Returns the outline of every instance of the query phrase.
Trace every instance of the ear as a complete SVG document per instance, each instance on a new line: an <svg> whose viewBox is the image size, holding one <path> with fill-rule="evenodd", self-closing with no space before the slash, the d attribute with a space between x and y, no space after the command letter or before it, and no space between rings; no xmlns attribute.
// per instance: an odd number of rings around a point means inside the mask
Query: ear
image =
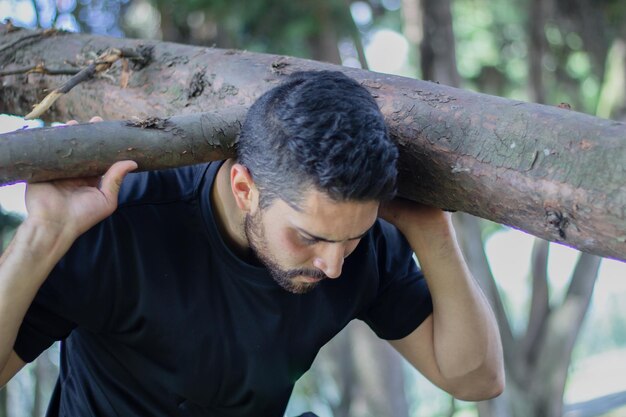
<svg viewBox="0 0 626 417"><path fill-rule="evenodd" d="M252 213L258 208L259 193L248 170L243 164L236 163L231 167L230 174L230 183L232 192L237 205L242 211Z"/></svg>

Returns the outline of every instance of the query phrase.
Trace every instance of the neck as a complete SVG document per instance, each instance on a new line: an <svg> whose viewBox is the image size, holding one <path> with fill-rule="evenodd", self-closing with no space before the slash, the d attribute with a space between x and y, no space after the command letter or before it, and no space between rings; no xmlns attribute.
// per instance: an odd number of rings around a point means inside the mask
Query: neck
<svg viewBox="0 0 626 417"><path fill-rule="evenodd" d="M234 252L243 257L247 256L249 249L248 242L244 230L244 214L237 205L233 196L230 184L230 173L234 160L228 159L222 165L218 171L211 192L211 202L214 213L215 220L222 237L226 243Z"/></svg>

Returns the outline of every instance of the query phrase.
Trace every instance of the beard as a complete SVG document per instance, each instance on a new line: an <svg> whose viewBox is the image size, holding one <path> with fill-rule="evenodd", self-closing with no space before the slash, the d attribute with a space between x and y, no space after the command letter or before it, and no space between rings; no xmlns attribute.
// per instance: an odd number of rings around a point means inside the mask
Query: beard
<svg viewBox="0 0 626 417"><path fill-rule="evenodd" d="M274 256L270 253L266 237L263 229L261 209L253 216L246 214L244 221L244 231L250 247L257 258L267 269L274 280L279 286L288 291L295 294L303 294L308 292L315 288L319 282L299 282L295 280L298 277L306 276L322 280L327 277L322 271L315 269L300 268L296 269L286 269L282 268Z"/></svg>

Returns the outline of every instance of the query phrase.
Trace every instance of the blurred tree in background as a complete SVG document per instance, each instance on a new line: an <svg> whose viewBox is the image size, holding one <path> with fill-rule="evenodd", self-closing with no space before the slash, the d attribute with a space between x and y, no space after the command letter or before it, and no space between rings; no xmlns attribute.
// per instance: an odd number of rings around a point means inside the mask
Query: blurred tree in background
<svg viewBox="0 0 626 417"><path fill-rule="evenodd" d="M48 0L14 1L0 0L0 15L12 16L16 24L61 28L105 35L160 39L180 43L249 50L301 57L411 76L495 95L553 105L568 103L573 109L607 118L626 120L626 2L613 0L304 0L298 2L283 0L189 0L172 2L163 0ZM457 215L455 220L463 250L473 272L490 299L499 322L505 348L508 390L499 399L475 405L456 401L441 393L416 386L417 375L406 367L399 355L386 343L376 339L363 323L352 323L320 353L311 371L298 383L287 415L295 415L311 408L322 416L347 417L469 416L492 417L514 417L599 416L625 403L623 393L575 405L564 405L564 393L572 357L596 354L607 348L623 348L626 343L626 322L618 317L594 324L595 340L581 347L575 344L589 306L601 259L581 254L562 295L557 298L547 268L550 247L545 241L535 241L528 280L528 297L523 312L513 309L509 294L500 287L485 254L484 242L504 228L466 215ZM42 416L55 378L57 353L54 349L44 355L5 390L0 390L0 417L22 409L21 415ZM0 211L0 237L5 245L20 219ZM617 303L612 310L626 313Z"/></svg>

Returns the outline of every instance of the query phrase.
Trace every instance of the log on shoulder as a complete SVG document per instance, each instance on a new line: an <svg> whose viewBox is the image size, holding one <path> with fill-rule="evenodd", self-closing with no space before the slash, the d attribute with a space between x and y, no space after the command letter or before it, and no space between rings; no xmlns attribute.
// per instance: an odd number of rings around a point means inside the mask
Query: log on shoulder
<svg viewBox="0 0 626 417"><path fill-rule="evenodd" d="M466 212L523 230L534 235L606 257L626 260L626 124L592 117L574 111L504 99L413 79L342 67L297 58L140 40L110 38L76 34L6 30L0 27L0 72L43 62L50 67L83 60L108 48L142 50L147 59L129 72L121 65L114 65L107 73L77 87L57 101L48 114L53 120L84 119L96 114L108 119L161 117L207 112L234 106L248 107L258 96L294 71L328 69L342 71L359 81L373 93L386 117L392 135L401 149L400 172L400 191L402 196L439 207ZM3 76L0 88L0 113L25 114L45 95L44 90L52 91L69 77L30 73Z"/></svg>

